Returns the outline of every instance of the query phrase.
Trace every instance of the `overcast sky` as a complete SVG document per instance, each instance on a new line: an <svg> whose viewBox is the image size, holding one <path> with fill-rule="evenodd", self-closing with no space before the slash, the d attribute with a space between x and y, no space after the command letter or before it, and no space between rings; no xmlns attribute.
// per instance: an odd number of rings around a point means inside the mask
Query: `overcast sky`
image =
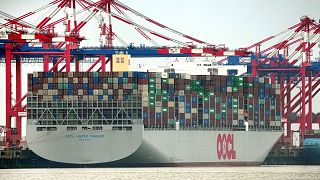
<svg viewBox="0 0 320 180"><path fill-rule="evenodd" d="M175 29L189 35L213 44L224 44L232 49L236 48L245 47L298 23L301 16L307 15L319 21L320 15L320 0L269 0L265 1L259 0L200 0L196 1L178 0L164 0L160 1L140 0L122 0L122 2L142 13L159 22ZM44 5L49 3L49 0L0 0L1 5L0 10L8 13L14 16L19 16ZM139 44L148 43L131 28L113 20L115 32L128 43L132 43ZM99 31L97 21L95 18L88 24L89 28L85 28L82 33L88 40L83 43L86 46L99 46ZM4 68L1 66L0 77L0 87L0 99L4 99L0 105L0 120L0 124L4 124L4 113L5 115L4 102L5 95L4 88ZM30 23L39 23L40 17L25 19ZM140 19L130 16L136 23L145 23ZM32 65L24 66L25 71L32 71ZM160 41L162 46L165 42ZM319 111L318 107L314 110ZM39 14L44 15L45 12Z"/></svg>

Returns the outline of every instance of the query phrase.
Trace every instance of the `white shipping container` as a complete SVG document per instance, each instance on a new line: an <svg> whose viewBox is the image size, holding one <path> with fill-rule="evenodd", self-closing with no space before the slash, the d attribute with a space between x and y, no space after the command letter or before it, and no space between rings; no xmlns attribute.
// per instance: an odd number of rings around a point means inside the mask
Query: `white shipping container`
<svg viewBox="0 0 320 180"><path fill-rule="evenodd" d="M148 91L148 85L143 85L138 87L142 87L143 92L144 91Z"/></svg>
<svg viewBox="0 0 320 180"><path fill-rule="evenodd" d="M232 92L232 87L227 87L227 92Z"/></svg>
<svg viewBox="0 0 320 180"><path fill-rule="evenodd" d="M254 125L254 121L253 120L249 120L248 123L250 125Z"/></svg>
<svg viewBox="0 0 320 180"><path fill-rule="evenodd" d="M276 126L276 122L274 121L270 121L270 126Z"/></svg>
<svg viewBox="0 0 320 180"><path fill-rule="evenodd" d="M264 78L259 78L259 83L264 83Z"/></svg>
<svg viewBox="0 0 320 180"><path fill-rule="evenodd" d="M141 90L141 94L144 96L148 96L148 91L147 90L143 90L142 92Z"/></svg>
<svg viewBox="0 0 320 180"><path fill-rule="evenodd" d="M142 96L142 101L148 101L148 96Z"/></svg>
<svg viewBox="0 0 320 180"><path fill-rule="evenodd" d="M203 119L209 119L209 114L203 114Z"/></svg>
<svg viewBox="0 0 320 180"><path fill-rule="evenodd" d="M233 120L233 125L236 126L238 125L238 120Z"/></svg>
<svg viewBox="0 0 320 180"><path fill-rule="evenodd" d="M103 89L108 89L108 84L103 84Z"/></svg>
<svg viewBox="0 0 320 180"><path fill-rule="evenodd" d="M168 107L174 107L174 102L168 102Z"/></svg>
<svg viewBox="0 0 320 180"><path fill-rule="evenodd" d="M168 78L168 73L161 73L161 77L164 78Z"/></svg>
<svg viewBox="0 0 320 180"><path fill-rule="evenodd" d="M94 96L99 95L99 91L96 89L93 90L93 95L96 95Z"/></svg>
<svg viewBox="0 0 320 180"><path fill-rule="evenodd" d="M185 113L185 118L187 119L191 119L191 114L189 113Z"/></svg>
<svg viewBox="0 0 320 180"><path fill-rule="evenodd" d="M149 106L149 102L147 102L143 101L142 104L143 107L148 107Z"/></svg>
<svg viewBox="0 0 320 180"><path fill-rule="evenodd" d="M83 90L81 89L78 90L78 95L83 95Z"/></svg>
<svg viewBox="0 0 320 180"><path fill-rule="evenodd" d="M192 113L197 113L197 108L192 108L192 112L191 110Z"/></svg>
<svg viewBox="0 0 320 180"><path fill-rule="evenodd" d="M33 72L33 77L38 77L38 72Z"/></svg>

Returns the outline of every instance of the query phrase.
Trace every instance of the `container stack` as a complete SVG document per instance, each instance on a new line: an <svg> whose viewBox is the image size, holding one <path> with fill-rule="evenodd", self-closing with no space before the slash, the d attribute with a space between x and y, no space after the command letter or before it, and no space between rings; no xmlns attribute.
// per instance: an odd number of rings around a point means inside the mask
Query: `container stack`
<svg viewBox="0 0 320 180"><path fill-rule="evenodd" d="M40 101L59 101L63 100L92 101L104 101L127 100L133 95L138 94L142 96L143 121L146 126L153 127L161 127L173 125L177 122L182 126L206 126L210 127L221 126L244 126L246 121L250 126L263 127L278 127L281 125L280 102L280 85L271 82L269 78L257 78L237 76L195 75L172 73L140 72L111 72L104 73L92 72L88 73L80 72L61 73L43 72L36 72L28 75L28 96L37 96Z"/></svg>

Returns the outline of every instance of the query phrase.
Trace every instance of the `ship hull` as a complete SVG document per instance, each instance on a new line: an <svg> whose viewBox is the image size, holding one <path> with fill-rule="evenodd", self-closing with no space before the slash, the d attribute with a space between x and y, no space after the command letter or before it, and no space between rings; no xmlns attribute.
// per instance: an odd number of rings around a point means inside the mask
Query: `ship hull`
<svg viewBox="0 0 320 180"><path fill-rule="evenodd" d="M308 165L320 165L320 145L307 145L309 146L304 146L303 150L302 155L304 158L303 157L303 162L301 163Z"/></svg>
<svg viewBox="0 0 320 180"><path fill-rule="evenodd" d="M109 131L94 132L90 131L86 132L81 131L73 132L73 138L70 138L70 132L55 132L60 135L60 140L57 140L57 135L50 133L45 134L34 131L28 134L30 144L28 144L29 148L26 158L20 161L17 167L40 168L45 168L49 167L56 168L99 167L139 167L206 166L256 166L262 164L267 155L282 133L280 132L248 131L227 131L199 130L145 130L142 125L133 126L132 131L121 131L117 132ZM110 144L105 144L101 142L108 142L109 138L117 141ZM82 137L89 137L91 134L94 137L104 137L102 138L89 138L85 141ZM82 147L90 147L93 149L86 149L87 153L84 152ZM106 153L103 155L99 154L102 148ZM35 143L35 139L42 137L43 141L39 140ZM125 134L123 139L120 134ZM59 151L59 146L64 148ZM120 146L115 146L115 144L120 144ZM126 151L124 154L123 147Z"/></svg>

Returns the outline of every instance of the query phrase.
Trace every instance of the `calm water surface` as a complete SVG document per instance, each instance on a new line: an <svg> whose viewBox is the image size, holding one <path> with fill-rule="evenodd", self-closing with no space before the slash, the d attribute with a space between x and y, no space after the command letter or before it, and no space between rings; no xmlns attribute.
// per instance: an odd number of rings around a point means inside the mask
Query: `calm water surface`
<svg viewBox="0 0 320 180"><path fill-rule="evenodd" d="M112 168L90 169L16 169L10 169L8 170L0 169L0 179L11 180L43 179L50 180L66 179L70 180L87 179L131 179L160 179L164 180L177 179L247 179L263 179L267 180L271 179L279 179L283 180L288 179L320 179L320 166L263 166L261 167L229 167L181 168Z"/></svg>

